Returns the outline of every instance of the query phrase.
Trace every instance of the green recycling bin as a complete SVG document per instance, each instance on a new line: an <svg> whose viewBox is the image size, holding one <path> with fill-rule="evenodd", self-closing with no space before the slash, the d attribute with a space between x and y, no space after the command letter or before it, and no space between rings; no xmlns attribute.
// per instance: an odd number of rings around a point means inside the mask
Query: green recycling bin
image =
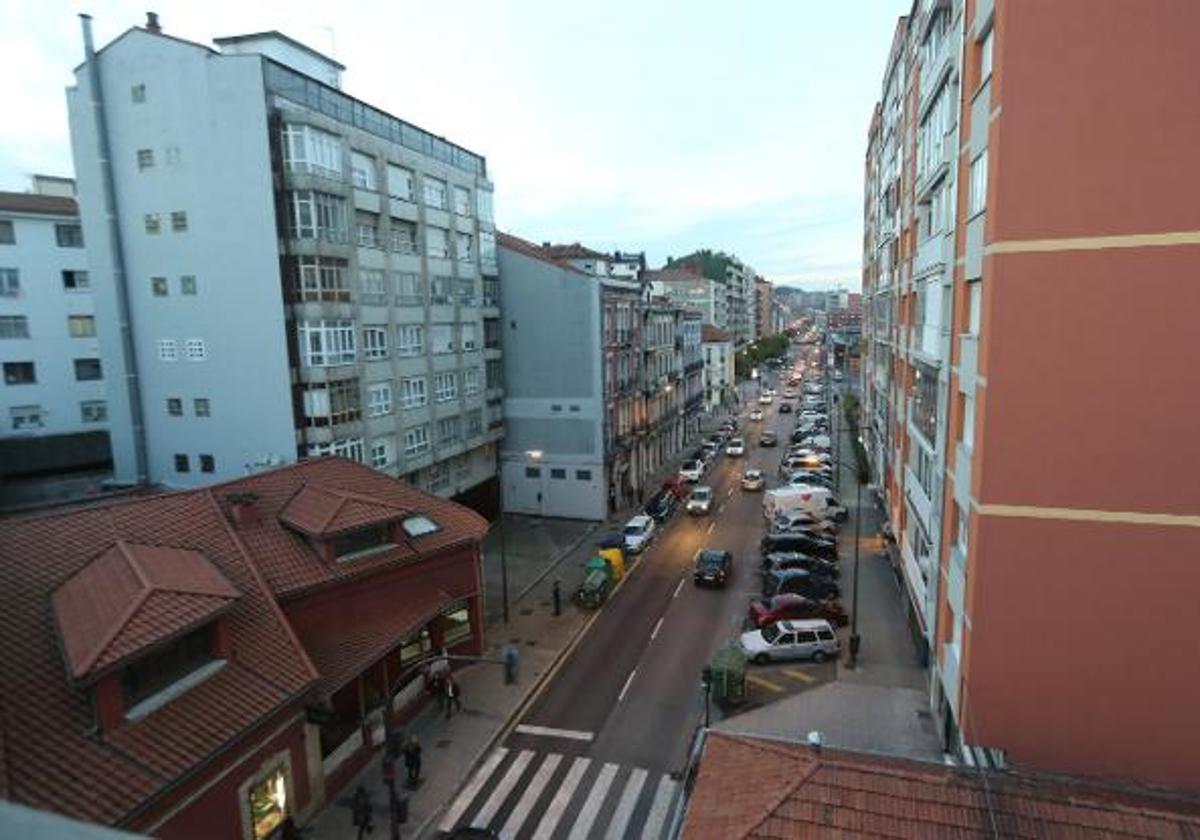
<svg viewBox="0 0 1200 840"><path fill-rule="evenodd" d="M581 607L597 608L607 599L612 586L609 576L602 570L597 569L588 573L585 579L575 593L575 600Z"/></svg>

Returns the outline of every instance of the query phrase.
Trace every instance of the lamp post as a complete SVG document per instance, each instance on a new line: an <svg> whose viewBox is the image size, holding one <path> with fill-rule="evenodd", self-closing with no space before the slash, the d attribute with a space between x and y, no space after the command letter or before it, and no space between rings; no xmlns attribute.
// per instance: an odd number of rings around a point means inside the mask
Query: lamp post
<svg viewBox="0 0 1200 840"><path fill-rule="evenodd" d="M499 505L500 509L498 519L500 531L501 551L501 563L502 615L504 624L507 625L509 618L508 578L507 565L507 531L505 521L504 498L505 500L503 460L501 459L499 481ZM543 454L541 450L529 450L525 452L526 464L539 462ZM538 497L540 518L542 501L540 475Z"/></svg>

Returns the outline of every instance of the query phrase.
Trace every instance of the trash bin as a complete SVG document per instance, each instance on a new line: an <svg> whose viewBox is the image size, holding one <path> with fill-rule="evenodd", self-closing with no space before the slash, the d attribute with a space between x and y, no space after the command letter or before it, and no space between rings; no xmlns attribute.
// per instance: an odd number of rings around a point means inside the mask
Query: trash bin
<svg viewBox="0 0 1200 840"><path fill-rule="evenodd" d="M712 682L711 689L713 700L724 706L737 706L746 700L745 680L746 664L746 656L740 648L731 645L722 648L715 653L710 665Z"/></svg>

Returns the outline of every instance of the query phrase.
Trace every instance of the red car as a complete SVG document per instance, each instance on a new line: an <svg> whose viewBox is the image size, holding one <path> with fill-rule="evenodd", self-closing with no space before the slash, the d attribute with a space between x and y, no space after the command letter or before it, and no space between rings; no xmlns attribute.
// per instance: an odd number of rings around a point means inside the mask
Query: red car
<svg viewBox="0 0 1200 840"><path fill-rule="evenodd" d="M849 620L847 615L840 603L815 601L801 595L786 593L763 600L752 600L749 609L749 618L754 627L759 629L782 620L805 619L825 619L835 626L845 626Z"/></svg>

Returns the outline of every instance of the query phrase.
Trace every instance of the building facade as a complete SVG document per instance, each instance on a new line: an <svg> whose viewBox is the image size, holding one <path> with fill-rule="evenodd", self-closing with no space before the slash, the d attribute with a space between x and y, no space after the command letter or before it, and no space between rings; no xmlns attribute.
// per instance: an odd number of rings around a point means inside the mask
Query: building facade
<svg viewBox="0 0 1200 840"><path fill-rule="evenodd" d="M495 469L495 443L502 434L500 354L485 338L499 329L491 187L483 158L354 99L339 90L342 65L275 32L219 39L219 51L163 35L156 25L129 30L81 65L67 101L99 325L131 323L129 336L100 332L102 364L115 384L109 398L116 474L119 481L193 487L309 456L338 453L485 509Z"/></svg>
<svg viewBox="0 0 1200 840"><path fill-rule="evenodd" d="M710 414L733 406L736 400L735 383L735 350L732 337L729 333L710 324L702 324L704 410Z"/></svg>
<svg viewBox="0 0 1200 840"><path fill-rule="evenodd" d="M1189 356L1163 337L1188 334L1199 255L1194 232L1200 225L1192 187L1176 170L1200 127L1188 66L1200 13L1192 3L1166 3L1131 39L1129 9L1076 2L1042 4L967 0L917 4L899 25L868 143L863 285L864 421L867 444L900 548L899 565L931 656L931 695L949 747L974 747L1023 766L1200 789L1199 741L1186 716L1200 698L1200 686L1176 665L1189 659L1198 624L1187 600L1196 578L1183 559L1200 549L1188 479L1159 467L1196 460L1196 445L1178 424L1192 413ZM1130 429L1138 429L1140 468L1113 481L1110 454L1127 446ZM1152 613L1156 642L1142 646L1116 625ZM1141 297L1164 305L1130 308L1126 288L1131 277L1149 286ZM1151 401L1113 399L1115 382L1135 382ZM1126 564L1130 556L1147 559L1131 581ZM1104 677L1116 661L1124 663L1119 682ZM1148 99L1140 82L1153 78L1156 94ZM1103 101L1082 93L1105 89ZM1105 58L1119 49L1119 66Z"/></svg>
<svg viewBox="0 0 1200 840"><path fill-rule="evenodd" d="M699 268L691 265L682 265L644 272L644 277L650 285L652 295L666 298L679 307L700 313L704 322L724 327L728 324L730 316L728 297L723 282L702 275Z"/></svg>

